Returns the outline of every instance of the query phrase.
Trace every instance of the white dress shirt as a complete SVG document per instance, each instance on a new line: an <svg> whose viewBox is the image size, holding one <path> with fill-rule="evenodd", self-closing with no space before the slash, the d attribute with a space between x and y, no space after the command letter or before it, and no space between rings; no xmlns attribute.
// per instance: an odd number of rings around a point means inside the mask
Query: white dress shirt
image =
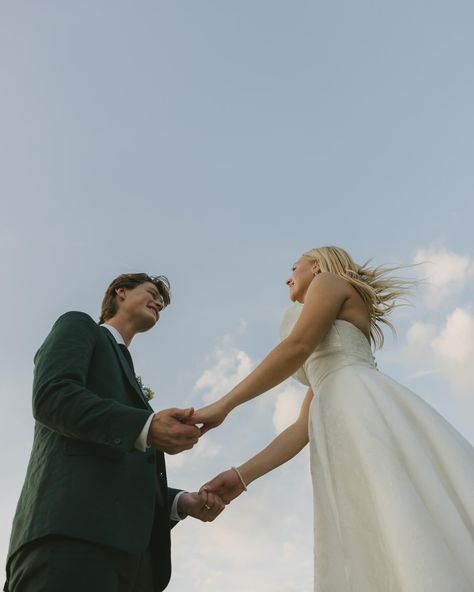
<svg viewBox="0 0 474 592"><path fill-rule="evenodd" d="M144 453L150 446L147 442L147 438L152 419L155 413L151 413L134 444L135 448ZM180 491L175 497L171 508L170 517L172 521L179 521L183 519L178 513L178 500L185 491ZM117 343L126 346L123 338L119 331L114 327L104 322L101 326L105 327L112 335L115 339Z"/></svg>

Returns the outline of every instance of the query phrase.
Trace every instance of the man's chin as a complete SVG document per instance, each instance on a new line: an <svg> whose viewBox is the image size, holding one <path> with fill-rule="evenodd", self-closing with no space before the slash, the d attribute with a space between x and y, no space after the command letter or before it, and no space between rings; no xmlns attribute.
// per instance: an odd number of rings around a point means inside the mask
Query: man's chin
<svg viewBox="0 0 474 592"><path fill-rule="evenodd" d="M145 332L151 329L155 326L158 321L159 320L154 317L148 317L147 315L147 318L143 320L138 329L137 332Z"/></svg>

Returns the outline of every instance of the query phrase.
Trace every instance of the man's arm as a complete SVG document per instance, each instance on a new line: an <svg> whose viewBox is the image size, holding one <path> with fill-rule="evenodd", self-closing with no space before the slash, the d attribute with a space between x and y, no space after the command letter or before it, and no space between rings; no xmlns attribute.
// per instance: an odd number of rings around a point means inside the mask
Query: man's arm
<svg viewBox="0 0 474 592"><path fill-rule="evenodd" d="M150 413L149 410L136 408L101 397L86 387L90 363L99 334L98 326L87 314L79 312L70 312L63 315L58 319L35 357L35 372L33 386L33 414L36 420L51 429L66 436L100 444L110 445L125 451L133 451L135 441L147 420Z"/></svg>
<svg viewBox="0 0 474 592"><path fill-rule="evenodd" d="M36 420L51 429L65 436L115 447L124 451L134 451L137 438L149 419L150 411L122 404L112 399L103 398L86 387L90 363L99 334L99 328L87 314L79 312L69 312L58 319L37 354L35 360L35 374L33 388L33 413ZM200 433L197 428L181 422L192 414L192 410L169 409L160 411L154 415L151 423L153 436L151 444L164 451L173 454L192 447L198 440Z"/></svg>

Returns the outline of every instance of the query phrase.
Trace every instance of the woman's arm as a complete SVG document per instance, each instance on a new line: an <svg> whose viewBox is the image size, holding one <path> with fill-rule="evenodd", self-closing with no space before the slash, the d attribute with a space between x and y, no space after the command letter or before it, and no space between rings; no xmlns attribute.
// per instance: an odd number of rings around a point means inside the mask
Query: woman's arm
<svg viewBox="0 0 474 592"><path fill-rule="evenodd" d="M216 402L197 411L189 422L202 425L202 433L220 424L232 409L278 385L295 372L306 360L324 338L350 294L348 283L338 276L330 273L320 273L314 279L307 290L303 310L290 335L271 351L259 365L242 381L226 395Z"/></svg>
<svg viewBox="0 0 474 592"><path fill-rule="evenodd" d="M244 491L244 485L239 476L239 472L246 486L253 481L288 461L301 451L308 442L308 424L309 408L314 393L309 388L302 405L298 419L281 433L265 448L256 455L238 467L237 471L233 468L225 471L207 483L201 488L218 495L225 503L229 503Z"/></svg>

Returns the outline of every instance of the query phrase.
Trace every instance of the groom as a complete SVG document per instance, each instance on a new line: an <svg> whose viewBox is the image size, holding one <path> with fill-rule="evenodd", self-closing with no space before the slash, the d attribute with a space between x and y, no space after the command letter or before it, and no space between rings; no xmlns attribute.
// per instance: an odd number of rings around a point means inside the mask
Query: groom
<svg viewBox="0 0 474 592"><path fill-rule="evenodd" d="M214 494L181 492L167 487L164 453L175 454L192 448L199 439L200 429L184 422L194 413L192 409L167 409L154 413L136 378L128 346L135 334L151 329L170 300L169 281L163 276L154 277L140 273L121 275L110 284L103 299L100 326L83 312L68 312L58 319L36 355L33 389L33 411L36 421L33 447L25 481L14 518L7 567L6 592L159 592L165 589L170 577L170 529L187 514L204 521L213 520L225 507Z"/></svg>

